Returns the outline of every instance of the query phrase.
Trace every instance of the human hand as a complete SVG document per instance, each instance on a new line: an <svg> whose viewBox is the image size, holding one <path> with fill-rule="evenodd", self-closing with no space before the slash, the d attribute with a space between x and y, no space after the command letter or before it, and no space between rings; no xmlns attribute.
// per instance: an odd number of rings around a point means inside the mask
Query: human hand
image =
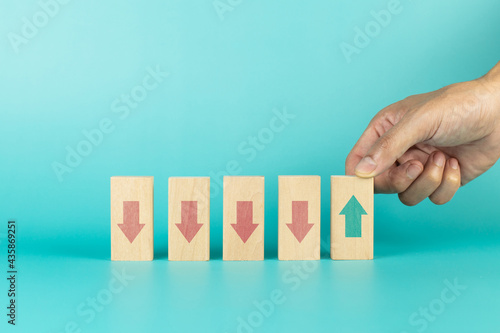
<svg viewBox="0 0 500 333"><path fill-rule="evenodd" d="M432 92L412 96L386 107L375 116L349 154L346 160L346 174L367 178L374 177L375 193L398 193L401 201L407 205L415 205L428 197L436 204L443 204L451 200L458 188L474 179L489 169L500 156L500 62L488 74L476 80L454 84Z"/></svg>

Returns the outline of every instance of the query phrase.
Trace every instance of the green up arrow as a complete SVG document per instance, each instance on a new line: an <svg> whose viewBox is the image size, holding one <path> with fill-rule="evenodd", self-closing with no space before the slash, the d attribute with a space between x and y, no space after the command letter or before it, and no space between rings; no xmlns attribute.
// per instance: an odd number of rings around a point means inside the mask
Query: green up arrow
<svg viewBox="0 0 500 333"><path fill-rule="evenodd" d="M361 237L361 216L367 214L354 195L353 195L347 203L342 210L339 215L345 215L345 237Z"/></svg>

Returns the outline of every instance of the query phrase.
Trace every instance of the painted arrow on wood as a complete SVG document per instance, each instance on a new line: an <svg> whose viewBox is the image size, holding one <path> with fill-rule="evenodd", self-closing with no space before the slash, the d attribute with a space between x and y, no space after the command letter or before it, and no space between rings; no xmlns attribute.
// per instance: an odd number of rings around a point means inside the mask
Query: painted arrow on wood
<svg viewBox="0 0 500 333"><path fill-rule="evenodd" d="M131 244L141 231L145 224L139 224L139 201L123 201L123 223L117 225L122 231L129 241Z"/></svg>
<svg viewBox="0 0 500 333"><path fill-rule="evenodd" d="M237 224L231 224L235 231L243 242L246 243L246 242L258 226L258 224L253 224L253 201L237 201Z"/></svg>
<svg viewBox="0 0 500 333"><path fill-rule="evenodd" d="M180 231L189 243L191 242L198 232L203 225L197 223L197 207L198 201L181 201L181 223L176 223L176 225Z"/></svg>
<svg viewBox="0 0 500 333"><path fill-rule="evenodd" d="M286 224L300 244L310 230L315 224L308 224L308 201L292 201L292 224Z"/></svg>
<svg viewBox="0 0 500 333"><path fill-rule="evenodd" d="M361 226L361 219L362 215L368 215L364 209L358 201L354 195L353 195L347 203L342 210L339 215L345 215L345 237L361 237L362 233Z"/></svg>

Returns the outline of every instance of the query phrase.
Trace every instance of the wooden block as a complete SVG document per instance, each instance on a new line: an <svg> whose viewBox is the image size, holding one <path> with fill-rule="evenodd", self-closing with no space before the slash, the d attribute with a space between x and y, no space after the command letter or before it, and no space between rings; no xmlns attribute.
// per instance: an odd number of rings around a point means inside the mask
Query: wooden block
<svg viewBox="0 0 500 333"><path fill-rule="evenodd" d="M373 211L374 189L373 178L361 178L354 176L331 176L331 258L339 260L368 259L373 259L373 236L374 232Z"/></svg>
<svg viewBox="0 0 500 333"><path fill-rule="evenodd" d="M210 177L176 177L174 178L169 178L169 196L168 229L169 233L168 238L168 254L169 260L178 261L198 261L209 260L210 254Z"/></svg>
<svg viewBox="0 0 500 333"><path fill-rule="evenodd" d="M264 260L264 177L256 176L224 176L223 221L223 260Z"/></svg>
<svg viewBox="0 0 500 333"><path fill-rule="evenodd" d="M153 245L153 177L111 177L111 260L118 260L139 261L152 260L154 252Z"/></svg>
<svg viewBox="0 0 500 333"><path fill-rule="evenodd" d="M278 258L281 260L320 260L320 213L321 195L320 191L321 181L319 176L279 176L279 206L278 213L279 217L278 236Z"/></svg>

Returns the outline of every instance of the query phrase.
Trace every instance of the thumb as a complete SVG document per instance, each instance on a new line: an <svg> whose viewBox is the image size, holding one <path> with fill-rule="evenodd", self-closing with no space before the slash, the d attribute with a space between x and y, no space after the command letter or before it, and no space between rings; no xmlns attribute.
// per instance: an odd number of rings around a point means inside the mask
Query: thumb
<svg viewBox="0 0 500 333"><path fill-rule="evenodd" d="M407 114L395 125L380 137L373 145L366 154L355 167L355 175L366 178L370 177L374 177L382 173L397 161L409 148L418 143L427 140L431 126L425 118Z"/></svg>

